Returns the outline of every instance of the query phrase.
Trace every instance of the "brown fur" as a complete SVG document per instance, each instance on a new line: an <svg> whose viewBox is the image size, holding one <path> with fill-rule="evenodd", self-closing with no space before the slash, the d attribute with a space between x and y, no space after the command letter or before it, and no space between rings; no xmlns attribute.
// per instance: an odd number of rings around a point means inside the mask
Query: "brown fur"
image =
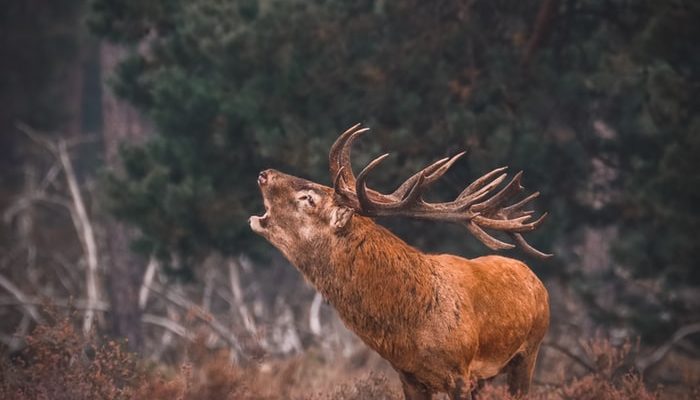
<svg viewBox="0 0 700 400"><path fill-rule="evenodd" d="M251 217L251 227L278 248L288 258L337 310L342 320L369 346L390 362L399 371L407 399L430 399L433 392L447 392L452 399L470 398L474 383L507 372L510 391L517 394L527 393L540 343L549 326L549 307L546 289L530 269L520 261L498 256L487 256L470 260L447 254L435 255L422 253L370 219L353 213L336 202L331 188L269 170L260 184L267 210L265 217Z"/></svg>

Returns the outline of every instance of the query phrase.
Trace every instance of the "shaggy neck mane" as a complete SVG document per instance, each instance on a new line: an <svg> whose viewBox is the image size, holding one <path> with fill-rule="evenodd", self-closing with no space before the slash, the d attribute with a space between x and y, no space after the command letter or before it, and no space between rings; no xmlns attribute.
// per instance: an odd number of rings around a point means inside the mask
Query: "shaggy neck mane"
<svg viewBox="0 0 700 400"><path fill-rule="evenodd" d="M433 261L369 218L355 215L346 230L338 237L320 239L303 248L295 264L307 278L337 310L343 320L366 341L386 336L421 322L438 301L436 267Z"/></svg>

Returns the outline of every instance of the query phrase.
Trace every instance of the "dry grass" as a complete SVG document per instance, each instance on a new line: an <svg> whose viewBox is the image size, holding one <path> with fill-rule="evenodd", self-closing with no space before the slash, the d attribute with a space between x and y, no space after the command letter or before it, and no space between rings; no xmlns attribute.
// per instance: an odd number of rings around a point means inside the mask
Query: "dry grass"
<svg viewBox="0 0 700 400"><path fill-rule="evenodd" d="M200 344L188 349L188 361L177 368L149 365L124 352L117 342L83 338L65 318L50 326L39 326L26 340L27 346L22 353L11 358L3 357L0 366L0 399L27 400L32 399L95 399L232 400L310 399L315 400L402 400L399 384L380 372L368 373L366 360L351 373L351 366L334 364L311 352L301 357L279 360L265 360L242 368L231 363L227 351L212 352ZM601 336L583 344L591 370L579 376L569 378L559 385L536 386L529 398L535 400L574 399L587 400L600 399L635 400L700 398L700 388L672 391L659 386L650 388L641 377L630 370L628 361L635 346L630 342L615 346ZM512 399L502 384L490 384L479 391L479 400Z"/></svg>

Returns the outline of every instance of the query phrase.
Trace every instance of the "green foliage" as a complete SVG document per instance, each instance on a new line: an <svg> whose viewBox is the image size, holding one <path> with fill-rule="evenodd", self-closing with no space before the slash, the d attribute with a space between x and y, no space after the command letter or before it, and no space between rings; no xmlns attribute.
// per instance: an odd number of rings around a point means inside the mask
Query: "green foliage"
<svg viewBox="0 0 700 400"><path fill-rule="evenodd" d="M576 258L568 249L582 226L622 225L614 253L636 276L653 275L697 285L699 276L694 266L699 247L693 233L698 232L698 157L698 103L700 56L693 46L697 43L699 6L690 2L599 0L557 2L551 19L535 27L541 2L507 0L469 3L453 1L237 1L203 0L186 2L93 0L91 25L98 34L135 48L115 78L114 89L154 119L160 135L143 147L124 149L125 175L108 179L115 213L140 227L149 248L189 260L212 248L225 252L252 251L246 216L262 209L254 181L258 169L274 166L328 184L326 153L338 132L360 120L377 132L362 143L356 162L365 162L382 149L397 154L371 182L385 190L430 160L468 148L469 158L455 167L435 196L441 198L456 194L466 181L502 164L526 171L524 183L543 192L539 206L552 212L551 222L530 238L538 247L561 249L559 258L548 265L567 273L565 265ZM449 250L476 256L485 250L460 229L430 227L431 236L402 235L427 249ZM607 200L591 199L598 192L618 193ZM415 230L414 222L396 224L399 231ZM532 44L533 31L545 32L540 42ZM601 171L613 171L612 177L600 177Z"/></svg>

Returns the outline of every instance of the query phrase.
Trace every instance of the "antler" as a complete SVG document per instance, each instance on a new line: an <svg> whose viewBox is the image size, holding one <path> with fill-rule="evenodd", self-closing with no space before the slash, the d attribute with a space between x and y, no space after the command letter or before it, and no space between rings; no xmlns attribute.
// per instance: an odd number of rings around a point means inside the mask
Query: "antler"
<svg viewBox="0 0 700 400"><path fill-rule="evenodd" d="M444 175L447 171L465 152L439 160L419 171L409 178L390 194L384 194L368 188L366 182L368 174L380 164L389 154L384 154L374 159L355 177L353 173L350 158L351 147L354 141L369 129L356 124L341 135L332 146L329 155L331 177L334 179L334 187L339 199L362 215L371 216L406 216L416 218L447 221L463 224L474 236L491 249L496 250L515 248L516 245L502 241L490 235L483 229L488 229L508 233L524 251L534 256L544 258L552 256L534 248L523 238L522 233L534 230L542 223L547 213L532 221L533 211L524 210L524 206L538 196L538 191L511 205L505 205L524 189L521 184L522 171L517 173L504 187L494 194L494 190L507 178L506 167L497 168L477 179L461 192L452 202L429 203L423 200L422 195L428 187Z"/></svg>

